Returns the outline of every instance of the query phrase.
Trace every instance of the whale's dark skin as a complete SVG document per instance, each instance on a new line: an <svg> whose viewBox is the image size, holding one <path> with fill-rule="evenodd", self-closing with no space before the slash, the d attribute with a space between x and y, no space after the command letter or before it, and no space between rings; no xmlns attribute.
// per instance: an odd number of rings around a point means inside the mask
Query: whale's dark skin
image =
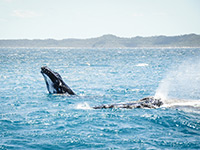
<svg viewBox="0 0 200 150"><path fill-rule="evenodd" d="M76 95L69 87L62 79L62 78L58 73L53 71L49 68L46 66L42 67L41 68L41 72L44 77L47 87L48 90L50 94L64 94L66 93L70 95Z"/></svg>
<svg viewBox="0 0 200 150"><path fill-rule="evenodd" d="M153 97L148 97L141 99L137 101L134 101L126 103L112 104L106 105L96 106L92 108L97 109L101 109L116 108L125 108L129 109L138 108L157 108L161 106L162 104L163 106L163 101L162 103L161 99L157 99Z"/></svg>
<svg viewBox="0 0 200 150"><path fill-rule="evenodd" d="M58 73L53 71L49 68L46 66L42 67L41 68L41 72L44 77L47 87L48 90L50 94L66 94L66 93L70 95L76 95L62 79L62 78ZM134 101L126 103L113 104L103 105L92 107L94 109L100 109L117 108L125 108L129 109L138 108L157 108L164 104L163 103L160 98L159 99L152 97L148 97L141 99L137 101Z"/></svg>

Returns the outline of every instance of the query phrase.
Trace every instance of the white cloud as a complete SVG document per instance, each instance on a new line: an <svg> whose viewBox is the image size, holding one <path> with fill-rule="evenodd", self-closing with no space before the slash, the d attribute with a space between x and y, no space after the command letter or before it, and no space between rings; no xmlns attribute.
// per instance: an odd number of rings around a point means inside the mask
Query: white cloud
<svg viewBox="0 0 200 150"><path fill-rule="evenodd" d="M30 18L40 16L38 13L32 11L26 10L14 10L12 15L20 18Z"/></svg>
<svg viewBox="0 0 200 150"><path fill-rule="evenodd" d="M135 17L143 17L145 15L142 13L133 13L132 16Z"/></svg>

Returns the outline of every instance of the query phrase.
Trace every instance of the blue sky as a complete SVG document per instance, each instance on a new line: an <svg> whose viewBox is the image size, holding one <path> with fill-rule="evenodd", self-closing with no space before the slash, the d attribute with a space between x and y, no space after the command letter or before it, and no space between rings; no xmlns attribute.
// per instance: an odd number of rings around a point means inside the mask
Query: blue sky
<svg viewBox="0 0 200 150"><path fill-rule="evenodd" d="M101 36L105 34L113 34L120 37L151 36L160 35L169 35L169 36L193 33L200 34L200 0L0 0L0 39L45 39L52 38L56 39L75 38L88 38Z"/></svg>

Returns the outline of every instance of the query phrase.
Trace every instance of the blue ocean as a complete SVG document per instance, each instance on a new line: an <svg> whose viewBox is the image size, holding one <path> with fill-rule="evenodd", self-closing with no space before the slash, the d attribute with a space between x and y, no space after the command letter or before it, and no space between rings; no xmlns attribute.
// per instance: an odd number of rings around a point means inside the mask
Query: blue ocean
<svg viewBox="0 0 200 150"><path fill-rule="evenodd" d="M127 49L123 48L109 49L104 48L100 49L72 48L0 48L0 142L0 149L31 150L35 149L39 150L93 149L179 149L200 149L200 48L143 48ZM71 96L48 93L44 79L40 71L41 66L47 66L61 75L63 79L68 85L78 96ZM124 103L138 100L149 96L154 96L162 98L165 104L161 107L156 109L102 109L96 110L91 107L106 104Z"/></svg>

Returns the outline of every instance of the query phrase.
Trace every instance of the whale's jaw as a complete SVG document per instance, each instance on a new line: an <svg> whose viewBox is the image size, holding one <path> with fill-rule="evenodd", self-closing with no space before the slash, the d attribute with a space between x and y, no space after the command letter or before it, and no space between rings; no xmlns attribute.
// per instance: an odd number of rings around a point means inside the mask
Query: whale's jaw
<svg viewBox="0 0 200 150"><path fill-rule="evenodd" d="M53 71L49 68L46 66L42 67L41 68L41 72L45 80L47 86L47 90L48 90L50 94L64 94L66 93L70 95L75 95L75 93L67 86L62 79L62 78L58 73Z"/></svg>

